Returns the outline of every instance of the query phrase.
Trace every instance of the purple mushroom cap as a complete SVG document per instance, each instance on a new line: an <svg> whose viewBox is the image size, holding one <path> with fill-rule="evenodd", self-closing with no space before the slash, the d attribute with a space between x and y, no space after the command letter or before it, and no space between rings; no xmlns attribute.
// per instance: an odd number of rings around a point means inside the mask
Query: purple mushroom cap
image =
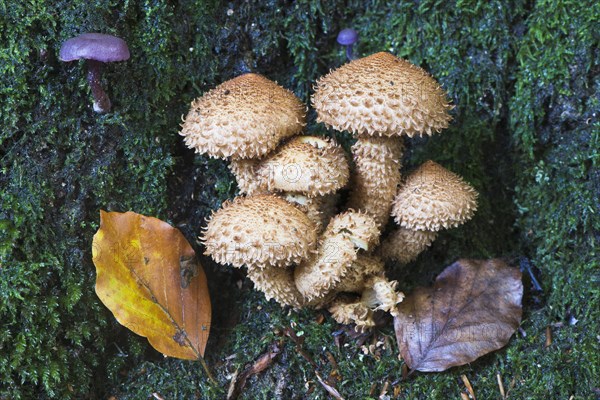
<svg viewBox="0 0 600 400"><path fill-rule="evenodd" d="M337 41L340 45L349 46L347 45L352 45L357 42L358 38L358 32L355 30L351 28L347 28L340 31L337 37Z"/></svg>
<svg viewBox="0 0 600 400"><path fill-rule="evenodd" d="M109 35L97 33L85 33L70 39L63 43L60 50L59 57L61 61L72 61L80 59L96 60L102 62L108 62L121 61L129 59L130 53L127 44L123 39Z"/></svg>

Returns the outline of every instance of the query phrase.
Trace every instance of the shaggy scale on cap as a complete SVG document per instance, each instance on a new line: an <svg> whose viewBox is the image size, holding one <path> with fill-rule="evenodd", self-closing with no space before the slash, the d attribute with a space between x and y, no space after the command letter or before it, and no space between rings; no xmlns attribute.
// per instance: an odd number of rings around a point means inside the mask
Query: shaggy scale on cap
<svg viewBox="0 0 600 400"><path fill-rule="evenodd" d="M293 272L291 268L285 268L269 266L262 268L249 268L247 275L254 284L256 289L264 293L267 300L273 299L283 306L289 305L295 308L301 308L303 301L302 297L295 285Z"/></svg>
<svg viewBox="0 0 600 400"><path fill-rule="evenodd" d="M256 169L260 161L256 159L232 159L229 164L229 168L235 177L241 195L242 194L248 194L248 195L266 192L265 186L256 175Z"/></svg>
<svg viewBox="0 0 600 400"><path fill-rule="evenodd" d="M294 273L296 285L302 295L309 300L325 297L337 284L347 272L351 265L356 260L359 249L367 250L378 243L379 237L379 231L373 218L366 214L352 211L348 211L332 218L321 238L317 254L303 262L295 268Z"/></svg>
<svg viewBox="0 0 600 400"><path fill-rule="evenodd" d="M236 267L247 265L249 269L254 267L277 266L282 267L301 262L315 249L317 240L317 232L314 223L298 208L277 196L269 195L257 195L245 197L237 197L232 202L226 201L221 209L213 213L201 238L206 248L205 254L210 256L217 262L223 264L230 264Z"/></svg>
<svg viewBox="0 0 600 400"><path fill-rule="evenodd" d="M346 292L361 293L365 288L366 284L371 277L380 275L384 275L384 264L382 260L371 255L359 254L352 264L347 273L336 286L336 292Z"/></svg>
<svg viewBox="0 0 600 400"><path fill-rule="evenodd" d="M356 324L355 330L361 332L365 332L376 326L373 317L373 311L367 306L359 300L356 300L346 296L340 296L331 303L328 309L332 315L332 316L338 323L347 325L352 323Z"/></svg>
<svg viewBox="0 0 600 400"><path fill-rule="evenodd" d="M399 227L388 235L382 243L379 249L379 254L386 260L395 260L402 264L406 264L416 259L418 255L430 246L437 236L437 232L433 231L420 231Z"/></svg>
<svg viewBox="0 0 600 400"><path fill-rule="evenodd" d="M331 194L315 197L307 197L306 195L297 193L286 193L283 197L289 202L297 205L300 209L306 213L309 218L316 226L319 233L323 231L335 213L334 209L338 199L337 194Z"/></svg>
<svg viewBox="0 0 600 400"><path fill-rule="evenodd" d="M294 94L261 75L248 73L224 82L192 102L190 110L184 121L180 134L184 137L185 144L199 153L204 153L216 158L259 158L275 148L280 140L298 133L302 130L305 124L305 107Z"/></svg>
<svg viewBox="0 0 600 400"><path fill-rule="evenodd" d="M477 192L459 176L430 160L424 163L407 177L406 181L399 191L394 201L392 213L398 225L408 229L437 231L443 228L455 227L469 220L477 209Z"/></svg>
<svg viewBox="0 0 600 400"><path fill-rule="evenodd" d="M382 310L380 311L388 312L393 316L397 315L396 305L404 300L404 293L396 291L397 285L397 281L390 281L382 274L369 277L364 283L364 287L360 298L355 298L345 295L338 296L329 306L329 310L334 318L338 323L345 324L356 323L356 331L367 331L375 325L373 317L375 311Z"/></svg>
<svg viewBox="0 0 600 400"><path fill-rule="evenodd" d="M352 181L352 190L348 204L350 208L363 211L374 217L380 227L386 224L389 218L393 200L401 179L400 166L400 159L402 155L403 146L399 138L360 137L352 147L355 164L355 168Z"/></svg>
<svg viewBox="0 0 600 400"><path fill-rule="evenodd" d="M398 281L390 281L384 276L374 276L366 283L366 287L361 296L361 302L374 311L381 310L389 313L393 316L397 315L396 305L404 300L404 293L401 292L397 292Z"/></svg>
<svg viewBox="0 0 600 400"><path fill-rule="evenodd" d="M381 52L367 57L355 60L333 71L318 80L312 100L313 105L318 115L317 121L340 131L346 130L356 134L395 136L404 134L410 137L417 135L430 135L447 127L451 118L447 112L451 109L444 91L434 79L424 70L389 53Z"/></svg>
<svg viewBox="0 0 600 400"><path fill-rule="evenodd" d="M271 191L275 190L291 192L299 192L311 197L332 193L346 185L349 178L349 168L345 153L341 147L332 140L323 138L308 136L300 136L292 139L280 147L271 155L261 161L257 171L258 178L265 183L266 187Z"/></svg>

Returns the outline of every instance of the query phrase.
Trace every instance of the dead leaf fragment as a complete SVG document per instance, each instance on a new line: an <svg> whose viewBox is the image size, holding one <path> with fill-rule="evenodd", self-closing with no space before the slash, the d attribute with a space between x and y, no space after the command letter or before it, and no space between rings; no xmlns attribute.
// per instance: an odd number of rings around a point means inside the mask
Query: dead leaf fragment
<svg viewBox="0 0 600 400"><path fill-rule="evenodd" d="M232 400L237 398L241 393L246 384L247 380L253 375L261 373L270 366L281 351L280 343L275 342L270 347L268 351L259 357L257 361L253 365L248 367L242 372L234 377L231 382L228 391L227 400Z"/></svg>
<svg viewBox="0 0 600 400"><path fill-rule="evenodd" d="M182 359L197 360L203 357L210 329L211 307L205 274L196 260L194 251L179 230L158 219L130 212L122 213L101 211L100 228L93 238L92 253L97 275L96 282L96 292L101 301L106 305L120 323L139 335L146 337L154 348L165 355Z"/></svg>
<svg viewBox="0 0 600 400"><path fill-rule="evenodd" d="M334 386L331 385L322 378L318 371L315 371L316 376L318 381L322 386L334 399L339 400L344 400L344 399Z"/></svg>
<svg viewBox="0 0 600 400"><path fill-rule="evenodd" d="M521 303L523 288L520 271L509 266L499 259L485 260L471 260L463 259L449 266L439 275L432 288L418 288L398 306L399 315L394 320L395 331L401 355L410 369L425 372L442 371L454 366L463 365L504 346L520 324L522 312Z"/></svg>

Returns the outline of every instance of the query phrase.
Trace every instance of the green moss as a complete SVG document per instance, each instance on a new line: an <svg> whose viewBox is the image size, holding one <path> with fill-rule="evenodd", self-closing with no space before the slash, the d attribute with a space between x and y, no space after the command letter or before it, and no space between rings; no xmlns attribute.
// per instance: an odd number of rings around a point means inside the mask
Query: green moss
<svg viewBox="0 0 600 400"><path fill-rule="evenodd" d="M464 389L460 375L467 374L479 398L499 398L496 376L499 372L511 398L593 398L600 371L596 333L600 330L598 243L600 239L599 111L600 103L599 5L594 2L555 1L513 2L510 7L499 1L369 3L306 0L294 2L270 1L258 5L243 1L222 4L212 1L81 1L57 2L0 0L0 127L0 321L0 399L109 397L143 399L155 392L166 398L223 398L229 374L256 360L274 342L281 342L282 353L264 374L251 378L242 398L321 398L326 395L315 378L315 367L299 355L294 343L280 334L290 324L305 337L303 347L324 377L332 370L323 349L336 358L342 379L335 385L346 398L376 398L386 381L397 382L404 398L456 399ZM444 85L455 105L452 128L431 138L407 140L406 169L431 158L465 177L480 193L477 217L463 227L442 233L431 249L408 267L389 266L406 290L430 282L443 267L458 257L528 256L544 288L543 294L527 291L523 327L526 336L517 334L506 348L471 364L441 374L418 374L403 382L391 326L383 329L381 338L388 338L380 359L365 354L352 342L337 349L332 334L338 327L328 317L319 325L313 311L289 312L255 294L246 281L242 290L237 289L238 274L204 259L214 304L213 335L206 355L222 386L210 387L199 364L163 359L141 339L119 326L94 296L90 243L98 222L98 209L132 210L172 221L194 243L206 216L237 190L224 162L196 155L184 148L176 132L191 99L221 81L249 70L265 73L308 101L314 79L345 62L344 50L334 42L338 30L351 25L362 36L355 52L363 55L387 49L427 69ZM63 40L87 30L118 34L129 42L132 59L105 67L103 82L114 103L114 112L103 116L92 113L84 63L60 63L56 55ZM338 136L348 145L350 138L318 127L311 112L308 132ZM553 326L553 343L546 349L546 326Z"/></svg>
<svg viewBox="0 0 600 400"><path fill-rule="evenodd" d="M173 153L177 142L177 123L192 95L192 85L199 87L212 77L213 64L190 57L192 46L202 55L208 50L204 22L212 6L198 9L189 4L179 7L128 2L119 7L113 2L71 2L47 4L43 2L1 2L0 21L3 46L0 55L0 86L3 100L0 110L0 155L0 225L0 284L3 288L0 299L0 318L3 322L3 334L0 340L0 398L80 398L96 391L98 383L125 364L114 343L124 333L99 303L93 291L94 268L91 262L90 245L100 209L125 211L130 209L165 218L169 199L168 184L174 163ZM131 61L106 67L103 81L114 102L114 113L102 116L92 113L84 63L60 63L56 56L62 40L81 32L94 30L117 34L127 39L133 54ZM141 353L125 343L123 347L133 361ZM194 20L192 34L181 22L181 15ZM191 73L189 80L180 78Z"/></svg>

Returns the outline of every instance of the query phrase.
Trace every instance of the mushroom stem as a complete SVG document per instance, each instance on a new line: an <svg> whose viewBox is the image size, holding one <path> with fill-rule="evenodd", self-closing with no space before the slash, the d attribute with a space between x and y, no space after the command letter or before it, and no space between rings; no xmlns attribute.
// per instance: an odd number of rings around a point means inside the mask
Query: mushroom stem
<svg viewBox="0 0 600 400"><path fill-rule="evenodd" d="M346 52L347 60L350 61L354 60L353 51L353 45L347 45L346 48Z"/></svg>
<svg viewBox="0 0 600 400"><path fill-rule="evenodd" d="M379 249L379 253L384 260L395 260L402 264L406 264L416 259L418 255L428 248L437 237L437 231L419 230L408 229L408 228L397 227L389 233L387 237L382 243Z"/></svg>
<svg viewBox="0 0 600 400"><path fill-rule="evenodd" d="M100 81L101 71L104 63L91 59L87 59L88 71L87 79L91 89L94 99L93 108L96 113L106 113L110 111L111 107L111 102L108 96L101 86Z"/></svg>
<svg viewBox="0 0 600 400"><path fill-rule="evenodd" d="M374 217L380 229L384 227L389 218L393 200L401 179L400 168L400 161L403 149L402 139L397 137L370 137L360 137L351 149L355 163L355 168L353 178L353 187L348 204L349 208L365 212Z"/></svg>
<svg viewBox="0 0 600 400"><path fill-rule="evenodd" d="M332 218L321 237L317 252L310 259L306 259L294 269L294 277L296 285L301 294L309 301L324 297L335 289L335 288L352 267L352 263L357 259L359 250L369 250L370 246L378 245L380 232L374 218L365 213L347 211Z"/></svg>

